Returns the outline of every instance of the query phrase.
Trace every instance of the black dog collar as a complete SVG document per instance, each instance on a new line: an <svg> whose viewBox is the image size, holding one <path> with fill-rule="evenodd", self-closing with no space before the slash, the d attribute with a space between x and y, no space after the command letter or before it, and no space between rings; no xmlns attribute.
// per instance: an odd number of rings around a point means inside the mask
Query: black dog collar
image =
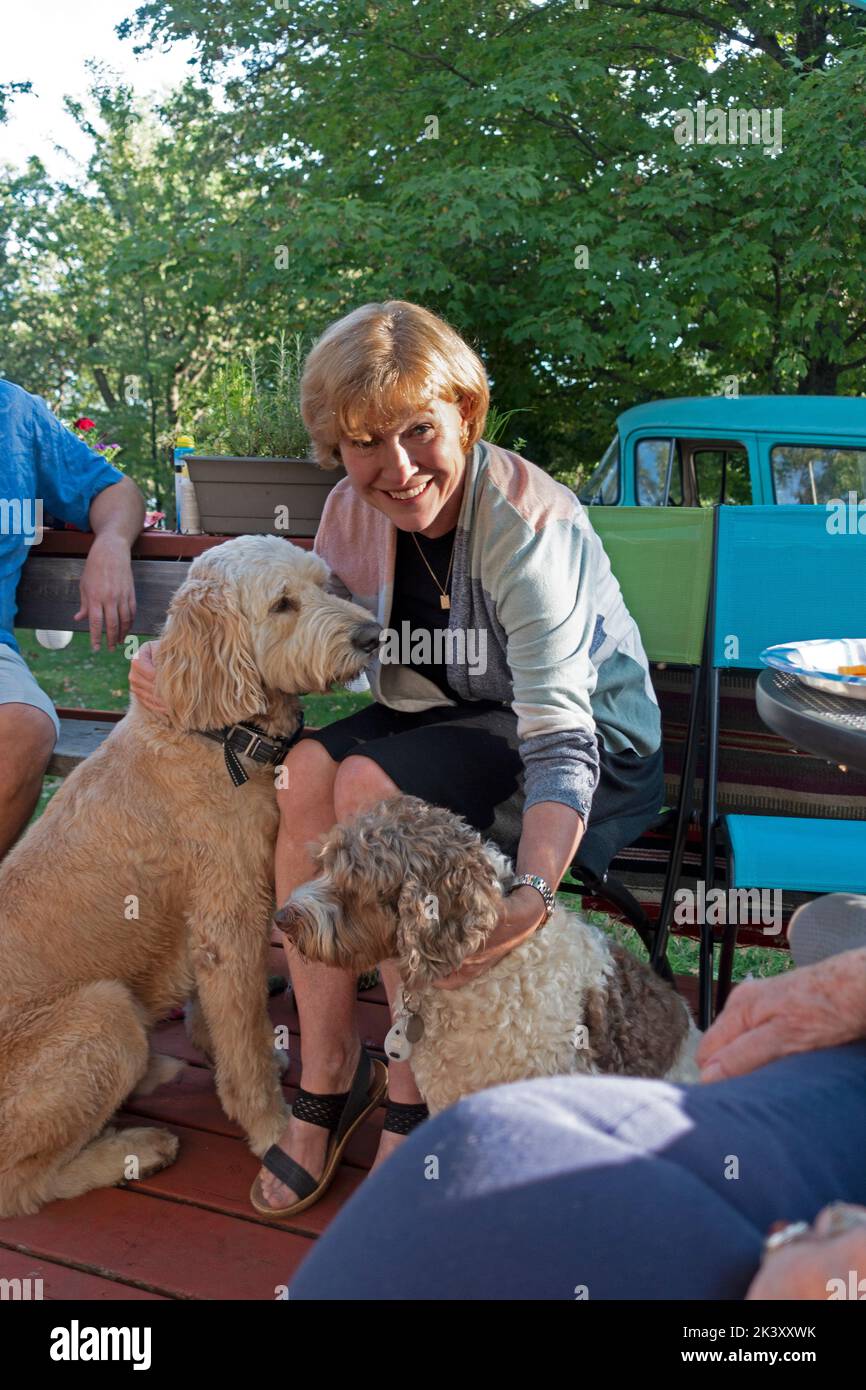
<svg viewBox="0 0 866 1390"><path fill-rule="evenodd" d="M292 735L282 739L269 737L261 728L250 722L242 722L216 730L199 730L199 734L223 745L227 768L235 786L240 786L249 779L241 764L238 755L249 757L254 761L262 764L275 766L281 764L290 749L298 740L304 728L304 712L300 711L298 725Z"/></svg>

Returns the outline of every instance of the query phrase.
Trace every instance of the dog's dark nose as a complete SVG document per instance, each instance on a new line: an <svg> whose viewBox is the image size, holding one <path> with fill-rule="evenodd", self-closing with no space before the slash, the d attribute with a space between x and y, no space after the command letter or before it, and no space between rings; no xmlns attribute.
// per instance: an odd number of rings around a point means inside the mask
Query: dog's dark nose
<svg viewBox="0 0 866 1390"><path fill-rule="evenodd" d="M299 925L301 916L296 907L288 900L275 914L273 921L276 926L284 933L288 935Z"/></svg>
<svg viewBox="0 0 866 1390"><path fill-rule="evenodd" d="M371 654L376 651L380 643L381 628L379 624L374 622L367 622L359 625L354 631L352 640L355 647L366 654Z"/></svg>

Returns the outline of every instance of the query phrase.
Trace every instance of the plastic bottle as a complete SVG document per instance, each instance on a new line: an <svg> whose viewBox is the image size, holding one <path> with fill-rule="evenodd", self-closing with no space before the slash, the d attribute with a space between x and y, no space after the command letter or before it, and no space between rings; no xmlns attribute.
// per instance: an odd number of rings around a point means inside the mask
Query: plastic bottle
<svg viewBox="0 0 866 1390"><path fill-rule="evenodd" d="M180 479L181 517L182 517L180 529L183 534L201 534L202 530L198 505L194 485L190 477L187 465L183 463Z"/></svg>
<svg viewBox="0 0 866 1390"><path fill-rule="evenodd" d="M179 435L173 453L173 462L175 478L176 530L182 533L200 533L200 524L193 486L184 460L184 456L195 451L195 441L191 435ZM184 497L187 497L187 519L189 526L184 524Z"/></svg>

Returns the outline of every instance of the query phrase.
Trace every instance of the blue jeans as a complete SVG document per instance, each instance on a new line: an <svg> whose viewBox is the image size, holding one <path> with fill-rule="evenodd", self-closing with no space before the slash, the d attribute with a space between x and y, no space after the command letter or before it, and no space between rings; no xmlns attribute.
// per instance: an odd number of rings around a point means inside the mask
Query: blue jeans
<svg viewBox="0 0 866 1390"><path fill-rule="evenodd" d="M742 1299L759 1263L763 1237L777 1218L811 1220L823 1206L837 1198L866 1205L866 1046L865 1042L788 1057L746 1076L708 1085L676 1086L661 1081L616 1077L567 1077L510 1084L468 1098L426 1123L367 1181L321 1239L291 1284L291 1299Z"/></svg>

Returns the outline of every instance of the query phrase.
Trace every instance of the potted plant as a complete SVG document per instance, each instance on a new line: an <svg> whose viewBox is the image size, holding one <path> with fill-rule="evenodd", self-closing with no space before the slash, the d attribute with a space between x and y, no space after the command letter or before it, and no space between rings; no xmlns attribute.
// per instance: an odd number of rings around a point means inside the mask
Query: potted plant
<svg viewBox="0 0 866 1390"><path fill-rule="evenodd" d="M329 491L345 474L345 469L322 470L307 455L309 439L300 414L299 386L304 356L301 337L297 334L291 341L282 335L267 367L263 368L259 350L253 348L215 373L195 428L196 450L184 458L194 487L203 531L230 535L271 532L292 537L314 536Z"/></svg>

